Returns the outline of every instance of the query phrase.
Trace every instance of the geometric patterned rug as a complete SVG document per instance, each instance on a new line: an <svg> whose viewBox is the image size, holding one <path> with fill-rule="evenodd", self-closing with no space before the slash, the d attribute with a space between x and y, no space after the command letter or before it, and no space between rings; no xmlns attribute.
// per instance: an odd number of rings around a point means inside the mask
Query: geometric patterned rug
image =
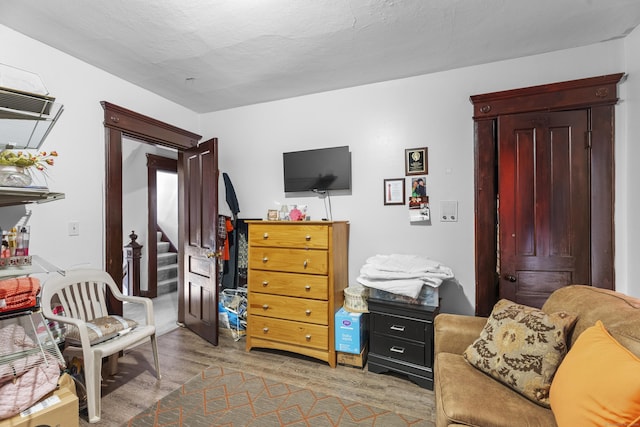
<svg viewBox="0 0 640 427"><path fill-rule="evenodd" d="M286 383L281 380L275 380L226 368L212 366L206 369L179 388L133 418L125 425L131 427L172 426L268 427L275 426L303 427L330 426L380 426L384 427L407 426L421 426L432 425L424 420L396 413L359 402L328 395Z"/></svg>

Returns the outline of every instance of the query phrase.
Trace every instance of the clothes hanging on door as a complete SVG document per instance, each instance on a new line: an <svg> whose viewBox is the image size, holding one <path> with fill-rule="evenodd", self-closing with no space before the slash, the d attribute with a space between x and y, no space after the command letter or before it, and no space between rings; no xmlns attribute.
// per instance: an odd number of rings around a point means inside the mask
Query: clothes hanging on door
<svg viewBox="0 0 640 427"><path fill-rule="evenodd" d="M239 205L233 185L230 178L227 173L223 173L223 179L225 187L225 193L226 201L230 209L233 214L234 220L240 211Z"/></svg>
<svg viewBox="0 0 640 427"><path fill-rule="evenodd" d="M219 182L219 214L226 217L224 225L226 233L226 238L223 249L223 260L221 284L223 288L236 288L238 285L237 270L237 258L238 254L237 247L237 215L240 211L239 205L234 187L228 173L222 173L222 178Z"/></svg>

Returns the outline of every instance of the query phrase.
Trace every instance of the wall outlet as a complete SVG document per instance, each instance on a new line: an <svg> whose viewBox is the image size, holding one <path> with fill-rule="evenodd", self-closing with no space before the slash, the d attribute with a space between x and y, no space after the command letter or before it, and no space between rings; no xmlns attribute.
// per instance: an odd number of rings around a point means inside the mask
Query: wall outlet
<svg viewBox="0 0 640 427"><path fill-rule="evenodd" d="M68 223L68 235L71 236L78 236L80 233L79 226L79 222L77 221L71 221L69 222Z"/></svg>
<svg viewBox="0 0 640 427"><path fill-rule="evenodd" d="M458 201L441 201L440 206L441 215L440 218L441 222L458 222Z"/></svg>

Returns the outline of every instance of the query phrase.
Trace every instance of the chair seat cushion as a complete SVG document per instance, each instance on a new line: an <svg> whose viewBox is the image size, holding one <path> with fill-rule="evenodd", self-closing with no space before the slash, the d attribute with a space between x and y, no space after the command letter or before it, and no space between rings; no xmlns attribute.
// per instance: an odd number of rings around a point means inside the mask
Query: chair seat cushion
<svg viewBox="0 0 640 427"><path fill-rule="evenodd" d="M436 357L434 372L435 380L435 390L438 420L437 425L447 425L456 424L477 426L510 427L517 425L532 427L550 427L557 426L552 411L533 402L517 392L467 363L462 355L447 353L438 353ZM439 418L445 417L446 421Z"/></svg>
<svg viewBox="0 0 640 427"><path fill-rule="evenodd" d="M117 315L111 315L97 318L90 322L86 322L88 332L91 345L97 344L115 337L129 331L137 326L137 322L133 320L124 318ZM65 340L72 345L81 345L79 329L75 327L71 327L65 337Z"/></svg>

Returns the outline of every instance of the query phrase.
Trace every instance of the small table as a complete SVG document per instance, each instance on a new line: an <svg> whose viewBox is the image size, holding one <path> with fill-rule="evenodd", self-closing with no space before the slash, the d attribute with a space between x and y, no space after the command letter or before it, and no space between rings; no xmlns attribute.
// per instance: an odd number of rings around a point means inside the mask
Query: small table
<svg viewBox="0 0 640 427"><path fill-rule="evenodd" d="M434 318L440 312L438 307L412 304L369 298L368 305L370 316L370 350L368 358L368 370L375 373L381 373L392 371L407 375L409 379L425 389L433 390L433 342L434 338L433 325Z"/></svg>

